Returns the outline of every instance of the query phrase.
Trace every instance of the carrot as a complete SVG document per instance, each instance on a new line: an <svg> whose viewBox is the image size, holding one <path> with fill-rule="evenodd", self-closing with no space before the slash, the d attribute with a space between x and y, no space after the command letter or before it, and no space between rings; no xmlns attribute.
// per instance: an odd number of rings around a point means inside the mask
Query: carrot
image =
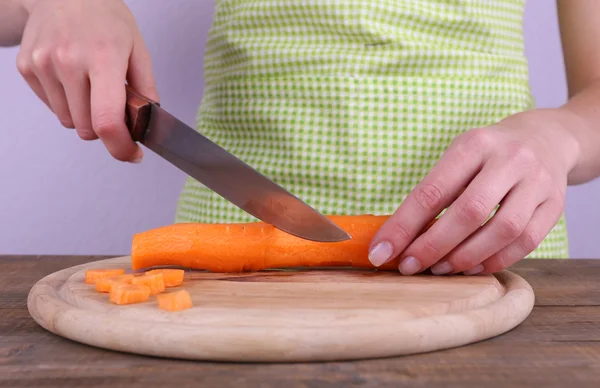
<svg viewBox="0 0 600 388"><path fill-rule="evenodd" d="M131 257L133 269L150 268L154 266L177 266L219 272L232 272L257 271L265 269L291 267L340 267L375 268L368 259L368 249L373 236L390 216L359 215L357 216L328 216L331 220L352 236L350 240L331 243L308 241L283 232L268 224L261 222L230 224L180 223L157 228L136 234L133 239ZM391 269L396 270L398 265L398 257L378 268L385 270ZM434 221L422 229L421 234L432 225Z"/></svg>
<svg viewBox="0 0 600 388"><path fill-rule="evenodd" d="M184 290L176 291L157 295L157 299L159 308L170 311L178 311L186 309L192 307L192 302L188 291Z"/></svg>
<svg viewBox="0 0 600 388"><path fill-rule="evenodd" d="M89 284L95 284L97 279L104 277L120 275L124 274L125 270L124 269L110 268L104 269L92 269L86 270L85 275L85 282Z"/></svg>
<svg viewBox="0 0 600 388"><path fill-rule="evenodd" d="M144 302L148 300L150 295L151 291L149 287L144 285L135 285L124 283L112 285L109 295L110 302L120 305L138 303Z"/></svg>
<svg viewBox="0 0 600 388"><path fill-rule="evenodd" d="M184 277L184 270L180 269L156 269L145 272L145 274L156 274L161 273L163 276L165 287L175 287L181 285L183 281Z"/></svg>
<svg viewBox="0 0 600 388"><path fill-rule="evenodd" d="M112 287L116 284L120 284L124 283L131 284L131 280L135 276L131 274L124 274L121 275L102 277L96 280L96 291L101 292L109 293Z"/></svg>
<svg viewBox="0 0 600 388"><path fill-rule="evenodd" d="M143 285L149 287L151 295L155 295L160 293L165 290L165 285L162 273L158 273L154 274L147 274L139 276L134 277L131 281L131 285Z"/></svg>

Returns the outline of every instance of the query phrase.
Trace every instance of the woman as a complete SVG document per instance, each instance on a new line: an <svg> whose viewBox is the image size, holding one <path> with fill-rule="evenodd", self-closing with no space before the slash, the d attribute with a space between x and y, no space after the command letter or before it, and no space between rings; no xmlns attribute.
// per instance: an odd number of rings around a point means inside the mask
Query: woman
<svg viewBox="0 0 600 388"><path fill-rule="evenodd" d="M199 130L325 214L393 214L373 239L369 257L376 266L401 255L400 272L408 276L429 269L435 274L496 272L526 257L568 257L568 246L563 211L566 185L584 183L600 175L600 110L600 48L594 44L600 37L600 1L564 0L558 2L570 100L557 109L535 109L530 93L521 29L524 0L473 1L405 0L242 1L217 1L205 59L206 90L198 115ZM123 122L126 80L141 93L158 101L149 57L133 17L121 0L90 1L68 0L15 0L2 3L0 30L4 44L21 44L16 65L26 81L66 127L75 128L82 140L100 139L115 159L139 163L143 151L131 141ZM179 222L219 222L248 221L252 218L190 178L183 190L176 217ZM443 210L441 219L421 237L416 234Z"/></svg>

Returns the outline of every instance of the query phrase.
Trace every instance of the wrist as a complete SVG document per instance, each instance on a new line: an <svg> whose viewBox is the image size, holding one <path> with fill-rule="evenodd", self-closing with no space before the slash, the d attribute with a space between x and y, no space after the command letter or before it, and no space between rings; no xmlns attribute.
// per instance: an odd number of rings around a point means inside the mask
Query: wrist
<svg viewBox="0 0 600 388"><path fill-rule="evenodd" d="M571 109L566 105L551 110L556 113L550 119L555 121L564 133L569 134L571 139L575 143L572 150L574 154L573 162L568 171L568 183L572 185L584 183L596 178L600 172L600 161L597 156L599 151L600 141L600 132L595 130L589 118L577 111Z"/></svg>
<svg viewBox="0 0 600 388"><path fill-rule="evenodd" d="M579 149L578 154L578 162L569 174L569 184L575 185L588 182L600 176L600 132L598 125L594 120L597 119L595 114L588 114L586 109L578 109L578 107L567 104L557 109L565 119L565 128L574 136L577 141Z"/></svg>
<svg viewBox="0 0 600 388"><path fill-rule="evenodd" d="M560 164L570 179L572 174L577 175L579 167L582 162L582 145L586 137L583 131L584 124L582 119L573 113L562 108L540 108L521 112L506 118L501 121L509 127L519 131L526 130L535 139L536 143L542 145Z"/></svg>
<svg viewBox="0 0 600 388"><path fill-rule="evenodd" d="M569 165L570 171L577 168L581 161L581 151L587 137L588 126L584 119L575 113L563 107L560 107L547 110L548 115L547 119L557 124L557 129L566 136L560 138L560 142L564 145L564 148L569 156L570 165Z"/></svg>

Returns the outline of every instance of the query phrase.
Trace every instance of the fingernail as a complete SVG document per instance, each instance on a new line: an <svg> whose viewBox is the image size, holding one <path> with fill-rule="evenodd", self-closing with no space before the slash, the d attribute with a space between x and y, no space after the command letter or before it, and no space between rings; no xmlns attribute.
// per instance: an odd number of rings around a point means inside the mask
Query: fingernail
<svg viewBox="0 0 600 388"><path fill-rule="evenodd" d="M371 263L375 266L379 266L383 264L390 259L393 252L393 249L390 243L383 241L378 244L370 251L369 255L369 259Z"/></svg>
<svg viewBox="0 0 600 388"><path fill-rule="evenodd" d="M484 269L483 265L480 264L470 269L462 272L466 275L474 275L478 274L484 270Z"/></svg>
<svg viewBox="0 0 600 388"><path fill-rule="evenodd" d="M448 273L452 271L453 268L449 262L445 261L446 262L442 262L438 263L431 267L431 272L435 275L443 275Z"/></svg>
<svg viewBox="0 0 600 388"><path fill-rule="evenodd" d="M139 163L142 161L143 157L143 151L139 147L137 151L135 155L135 156L131 162L132 163Z"/></svg>
<svg viewBox="0 0 600 388"><path fill-rule="evenodd" d="M411 256L407 257L400 263L399 267L399 271L404 275L410 275L414 274L420 270L422 266L421 265L420 261L415 258Z"/></svg>

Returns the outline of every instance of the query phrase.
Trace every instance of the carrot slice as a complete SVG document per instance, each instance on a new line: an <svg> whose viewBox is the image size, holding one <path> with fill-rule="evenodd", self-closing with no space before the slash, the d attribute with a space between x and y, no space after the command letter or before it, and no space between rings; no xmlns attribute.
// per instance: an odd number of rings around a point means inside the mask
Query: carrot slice
<svg viewBox="0 0 600 388"><path fill-rule="evenodd" d="M154 274L147 274L139 276L134 277L131 281L131 285L143 285L149 287L151 295L155 295L160 293L165 290L165 284L164 279L162 273L156 273Z"/></svg>
<svg viewBox="0 0 600 388"><path fill-rule="evenodd" d="M390 216L371 215L327 216L333 222L348 233L353 238L339 242L318 242L306 240L281 231L271 225L261 222L228 224L184 223L168 225L136 234L132 241L131 264L133 269L147 269L158 266L175 266L219 272L235 272L256 271L275 268L304 267L334 267L375 268L368 258L369 250L373 237ZM398 271L399 258L395 258L377 269ZM418 233L423 233L436 222L435 218Z"/></svg>
<svg viewBox="0 0 600 388"><path fill-rule="evenodd" d="M156 274L161 273L163 276L165 287L173 287L181 285L183 281L184 277L184 270L180 269L156 269L145 272L145 274Z"/></svg>
<svg viewBox="0 0 600 388"><path fill-rule="evenodd" d="M96 280L96 291L101 292L107 293L111 291L111 287L116 284L126 283L127 284L131 284L131 280L135 276L131 274L125 274L121 275L102 277Z"/></svg>
<svg viewBox="0 0 600 388"><path fill-rule="evenodd" d="M192 302L189 294L187 290L180 290L178 291L170 292L157 295L157 299L159 308L169 311L180 311L192 307Z"/></svg>
<svg viewBox="0 0 600 388"><path fill-rule="evenodd" d="M124 269L110 268L104 269L92 269L86 270L85 275L85 282L89 284L95 284L97 279L104 277L122 275L125 271Z"/></svg>
<svg viewBox="0 0 600 388"><path fill-rule="evenodd" d="M150 293L150 287L143 285L133 285L125 283L117 284L112 286L110 291L109 298L111 302L116 304L121 305L145 302L149 299Z"/></svg>

